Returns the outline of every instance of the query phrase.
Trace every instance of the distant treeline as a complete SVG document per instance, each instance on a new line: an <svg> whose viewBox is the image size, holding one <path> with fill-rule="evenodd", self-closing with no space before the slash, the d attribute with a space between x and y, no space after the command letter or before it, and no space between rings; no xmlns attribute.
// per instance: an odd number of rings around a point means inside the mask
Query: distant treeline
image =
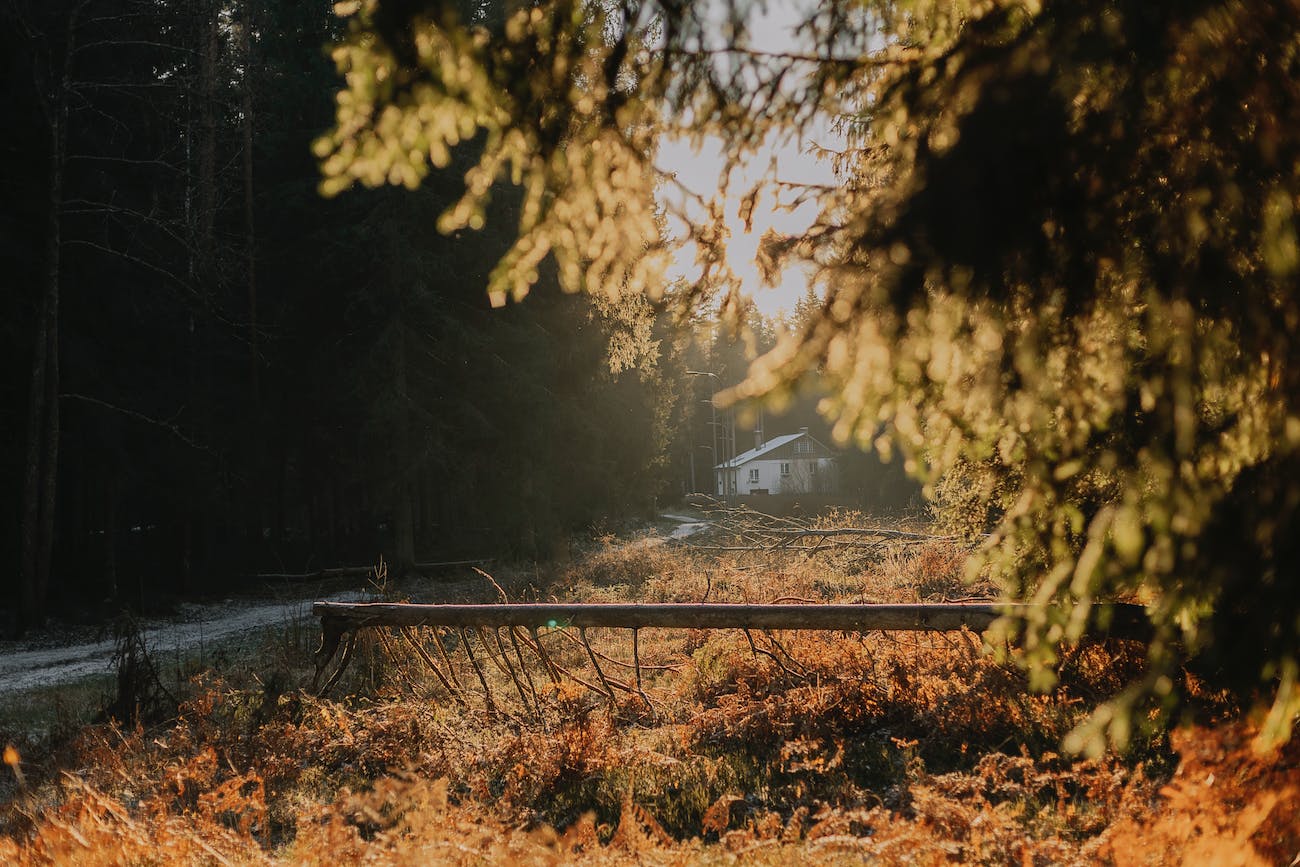
<svg viewBox="0 0 1300 867"><path fill-rule="evenodd" d="M546 557L555 538L602 517L645 511L665 482L663 455L675 392L659 383L653 363L614 376L607 363L610 339L629 328L627 311L597 311L586 298L562 296L547 277L527 303L492 311L484 290L489 270L508 247L505 233L438 234L436 216L460 194L463 169L454 164L417 192L377 191L322 200L311 142L331 121L336 76L324 49L337 25L329 3L270 0L17 0L0 8L0 47L6 68L0 108L8 122L0 171L5 375L0 383L1 479L5 490L0 547L17 583L4 596L32 623L48 610L223 588L236 575L325 564L492 552ZM509 227L512 197L504 190L490 225Z"/></svg>
<svg viewBox="0 0 1300 867"><path fill-rule="evenodd" d="M723 427L706 404L718 387L740 381L746 362L743 351L710 323L694 323L706 339L695 344L642 300L622 305L562 294L546 271L527 302L492 311L484 288L520 220L512 190L495 193L485 230L439 234L436 218L461 195L472 147L413 191L385 189L322 199L311 143L330 123L338 78L324 49L340 26L326 0L17 0L0 7L0 51L7 69L0 107L8 123L0 169L5 375L0 381L0 479L5 491L0 538L13 607L0 624L38 622L50 611L140 603L153 596L224 590L237 576L336 565L482 555L547 558L578 528L650 510L656 498L710 490ZM803 399L785 425L817 424L812 398ZM756 329L770 346L772 327L755 316ZM718 378L691 377L690 368L710 369Z"/></svg>

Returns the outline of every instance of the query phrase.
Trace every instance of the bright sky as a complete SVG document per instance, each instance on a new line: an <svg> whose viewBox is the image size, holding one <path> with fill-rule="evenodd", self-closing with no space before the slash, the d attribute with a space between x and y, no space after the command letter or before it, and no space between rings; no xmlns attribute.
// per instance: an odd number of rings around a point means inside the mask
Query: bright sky
<svg viewBox="0 0 1300 867"><path fill-rule="evenodd" d="M743 291L754 299L760 311L769 316L791 309L807 288L808 276L802 268L786 269L776 287L764 287L755 262L760 239L770 228L786 236L805 232L816 218L816 208L808 203L793 211L776 210L771 194L760 199L753 215L752 231L746 232L740 213L741 198L765 172L771 156L777 157L777 178L784 182L828 185L836 183L829 164L807 152L809 141L763 150L732 175L725 211L730 236L727 261L741 281ZM710 195L719 189L724 162L721 139L711 138L700 152L692 149L689 143L677 139L661 143L658 165L662 171L675 173L678 181L695 193ZM804 0L773 0L763 9L755 9L751 19L751 47L765 51L798 50L793 28L812 5ZM669 276L693 279L699 275L692 246L681 253ZM839 150L844 145L825 127L816 133L816 144ZM680 192L666 186L662 194L666 203L680 208L682 199ZM682 223L669 219L670 232L681 233Z"/></svg>

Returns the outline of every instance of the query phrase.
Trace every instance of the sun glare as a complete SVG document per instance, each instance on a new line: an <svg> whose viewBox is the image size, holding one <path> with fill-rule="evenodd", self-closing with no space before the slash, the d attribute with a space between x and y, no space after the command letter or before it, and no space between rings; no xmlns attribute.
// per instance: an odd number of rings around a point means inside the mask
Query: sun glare
<svg viewBox="0 0 1300 867"><path fill-rule="evenodd" d="M744 197L756 186L773 157L777 165L777 180L782 184L807 185L829 185L835 181L829 165L794 144L765 149L724 179L723 142L711 138L699 151L680 139L662 144L658 162L660 170L672 174L681 186L707 201L723 195L721 203L725 213L727 264L739 280L743 294L753 299L759 310L767 317L790 311L807 289L809 275L806 268L798 265L782 270L774 286L764 282L757 263L760 241L770 230L780 235L803 235L817 217L816 207L808 201L793 209L785 207L790 197L770 182L765 184L746 222ZM660 193L669 213L668 230L677 238L687 235L685 221L704 221L705 211L698 202L688 202L689 195L675 185L666 185ZM696 246L689 242L680 249L670 271L670 278L692 281L700 278Z"/></svg>
<svg viewBox="0 0 1300 867"><path fill-rule="evenodd" d="M769 141L725 178L727 142L716 136L705 137L698 149L686 138L662 141L657 162L658 169L676 180L661 187L660 198L669 214L669 230L677 239L687 236L687 223L698 224L706 219L706 209L697 202L687 201L695 196L724 208L728 265L740 282L741 289L764 315L772 316L791 311L810 281L807 269L799 265L781 271L774 285L766 284L756 263L761 239L770 231L789 236L804 235L817 217L817 207L808 201L793 209L787 206L800 187L834 185L837 181L828 161L815 156L818 147L843 150L842 136L832 129L828 118L814 125L802 141ZM810 10L803 2L776 2L752 10L748 45L756 51L785 51L800 40L794 29ZM683 245L671 269L670 278L694 281L701 277L694 243ZM775 184L770 176L746 221L746 196L774 165Z"/></svg>

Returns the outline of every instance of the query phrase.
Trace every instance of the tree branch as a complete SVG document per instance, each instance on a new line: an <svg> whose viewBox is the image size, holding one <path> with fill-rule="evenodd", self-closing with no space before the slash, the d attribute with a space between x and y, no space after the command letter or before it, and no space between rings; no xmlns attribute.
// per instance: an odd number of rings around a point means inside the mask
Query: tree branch
<svg viewBox="0 0 1300 867"><path fill-rule="evenodd" d="M131 418L142 423L163 429L188 446L218 459L222 457L217 451L209 446L195 441L173 422L155 418L133 410L93 397L77 393L62 393L58 396L63 400L75 400L104 408Z"/></svg>

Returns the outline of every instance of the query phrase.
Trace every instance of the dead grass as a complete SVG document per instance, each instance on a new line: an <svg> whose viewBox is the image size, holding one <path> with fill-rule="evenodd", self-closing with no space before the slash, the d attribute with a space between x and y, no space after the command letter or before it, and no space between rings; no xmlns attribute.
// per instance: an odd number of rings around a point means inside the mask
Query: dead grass
<svg viewBox="0 0 1300 867"><path fill-rule="evenodd" d="M539 636L553 664L569 673L557 684L523 642L525 666L508 669L490 658L513 650L510 639L423 631L418 638L432 659L447 653L459 686L449 692L395 633L367 636L339 701L317 700L293 687L305 677L296 645L268 639L273 661L258 677L198 678L175 720L154 728L94 725L27 761L27 786L0 806L0 864L271 863L709 863L1284 864L1300 853L1300 747L1260 757L1249 750L1252 727L1221 701L1204 700L1219 722L1173 732L1153 724L1128 755L1081 762L1058 754L1057 743L1098 697L1112 693L1141 667L1139 648L1119 643L1085 646L1072 656L1052 694L1031 695L1014 665L998 663L977 636L723 632L643 629L639 642L644 688L603 692L600 676L632 686L628 632L588 630L600 674L580 642L560 630ZM959 550L948 543L903 546L840 569L821 554L777 556L760 568L643 539L626 545L609 539L538 592L540 598L773 601L777 599L911 601L963 595ZM537 586L536 576L504 576L503 587ZM464 643L474 648L488 693L467 660Z"/></svg>

